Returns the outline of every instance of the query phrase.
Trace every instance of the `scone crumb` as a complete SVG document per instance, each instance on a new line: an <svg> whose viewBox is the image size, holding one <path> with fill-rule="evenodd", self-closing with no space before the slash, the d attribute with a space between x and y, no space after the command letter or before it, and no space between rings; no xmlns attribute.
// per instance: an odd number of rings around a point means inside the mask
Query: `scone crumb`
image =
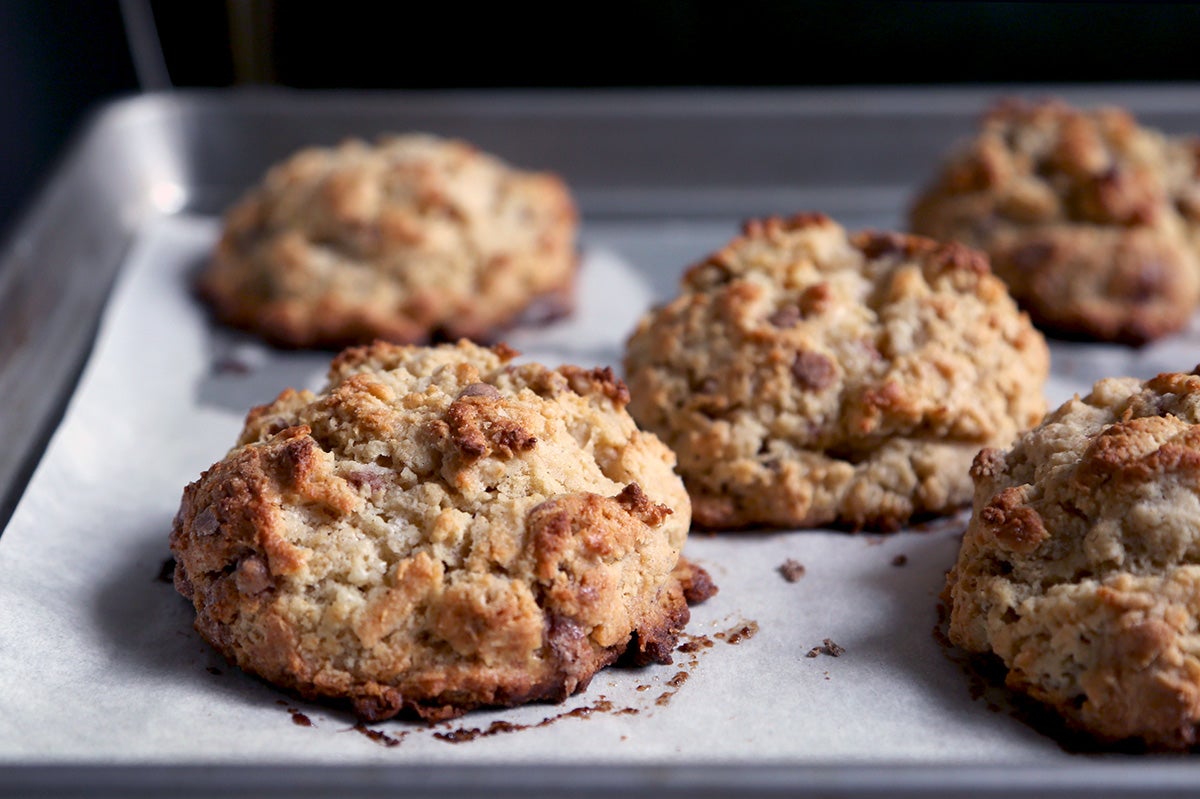
<svg viewBox="0 0 1200 799"><path fill-rule="evenodd" d="M845 648L837 644L829 638L825 638L820 646L814 647L805 654L806 658L815 658L822 654L834 657L839 657L846 652Z"/></svg>
<svg viewBox="0 0 1200 799"><path fill-rule="evenodd" d="M778 567L778 570L785 580L790 583L795 583L805 576L806 572L806 567L800 562L790 558Z"/></svg>

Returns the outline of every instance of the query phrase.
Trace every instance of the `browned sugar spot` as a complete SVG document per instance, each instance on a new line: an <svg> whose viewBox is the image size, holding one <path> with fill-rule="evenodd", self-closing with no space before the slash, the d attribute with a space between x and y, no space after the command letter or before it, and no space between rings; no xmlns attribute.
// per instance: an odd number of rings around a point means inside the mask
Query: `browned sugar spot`
<svg viewBox="0 0 1200 799"><path fill-rule="evenodd" d="M799 302L799 308L805 317L821 314L829 307L833 299L833 291L828 283L822 282L808 287L802 292Z"/></svg>
<svg viewBox="0 0 1200 799"><path fill-rule="evenodd" d="M979 480L992 477L999 473L1004 468L1004 452L995 448L984 448L974 457L970 472L972 479Z"/></svg>
<svg viewBox="0 0 1200 799"><path fill-rule="evenodd" d="M672 514L673 510L667 506L653 502L644 492L636 482L630 482L615 498L618 503L632 515L640 519L651 527L657 527L667 516Z"/></svg>
<svg viewBox="0 0 1200 799"><path fill-rule="evenodd" d="M904 554L897 554L891 561L891 565L895 567L902 567L908 564L908 556Z"/></svg>
<svg viewBox="0 0 1200 799"><path fill-rule="evenodd" d="M562 366L560 372L565 376L572 391L582 396L598 393L608 398L614 405L624 408L628 403L630 398L628 388L624 381L617 377L610 367L595 368L587 370L577 366Z"/></svg>
<svg viewBox="0 0 1200 799"><path fill-rule="evenodd" d="M507 362L520 355L519 351L502 342L500 342L491 347L492 352L498 356L502 361Z"/></svg>
<svg viewBox="0 0 1200 799"><path fill-rule="evenodd" d="M494 401L483 396L457 398L446 411L446 422L452 444L469 460L475 460L496 452L503 457L512 457L514 453L534 449L538 439L518 423L497 414Z"/></svg>
<svg viewBox="0 0 1200 799"><path fill-rule="evenodd" d="M1024 553L1032 552L1043 541L1050 537L1038 512L1024 503L1019 487L1010 487L993 497L990 503L980 511L980 521L987 525L998 543L1010 551Z"/></svg>

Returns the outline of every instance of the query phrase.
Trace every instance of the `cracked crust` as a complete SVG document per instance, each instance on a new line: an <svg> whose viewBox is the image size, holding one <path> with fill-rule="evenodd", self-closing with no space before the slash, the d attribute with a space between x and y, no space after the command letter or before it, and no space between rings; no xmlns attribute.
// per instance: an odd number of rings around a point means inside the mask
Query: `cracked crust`
<svg viewBox="0 0 1200 799"><path fill-rule="evenodd" d="M988 253L996 273L1041 328L1059 335L1139 345L1177 331L1187 323L1200 298L1200 141L1168 137L1139 125L1126 110L1109 107L1084 112L1059 101L1026 102L1012 99L996 104L984 117L978 135L947 158L936 178L914 202L909 219L914 232L944 240L957 240Z"/></svg>
<svg viewBox="0 0 1200 799"><path fill-rule="evenodd" d="M894 531L915 515L948 513L970 501L969 464L979 448L1009 443L1015 433L1036 423L1044 410L1042 389L1049 367L1044 339L1018 310L982 255L963 247L895 233L869 231L850 235L824 215L747 222L743 235L686 272L679 297L645 315L628 342L625 363L633 416L675 450L699 526L714 528L843 526Z"/></svg>
<svg viewBox="0 0 1200 799"><path fill-rule="evenodd" d="M304 696L346 698L362 718L375 721L407 710L429 720L449 718L475 707L561 699L586 687L594 672L624 655L635 663L667 662L689 615L687 601L700 601L715 591L703 570L679 558L689 527L690 505L670 452L653 436L639 431L623 408L628 393L610 370L509 364L515 353L505 347L485 348L466 342L427 348L377 344L345 351L332 362L327 387L318 394L286 390L274 402L251 410L237 446L185 490L171 535L177 589L196 605L196 629L238 666Z"/></svg>
<svg viewBox="0 0 1200 799"><path fill-rule="evenodd" d="M404 344L465 338L489 340L518 321L542 321L569 312L576 265L577 212L565 184L553 174L520 172L462 141L413 134L382 139L374 145L352 139L333 149L308 148L277 165L226 214L223 233L212 258L197 280L197 290L222 322L257 333L278 346L332 348L382 339Z"/></svg>
<svg viewBox="0 0 1200 799"><path fill-rule="evenodd" d="M1195 747L1200 716L1200 489L1200 375L1169 373L1144 382L1124 377L1099 381L1088 396L1068 401L1006 451L984 450L974 462L975 512L947 581L951 642L969 651L996 653L1008 668L1007 684L1057 709L1071 724L1107 742L1138 738L1155 750Z"/></svg>

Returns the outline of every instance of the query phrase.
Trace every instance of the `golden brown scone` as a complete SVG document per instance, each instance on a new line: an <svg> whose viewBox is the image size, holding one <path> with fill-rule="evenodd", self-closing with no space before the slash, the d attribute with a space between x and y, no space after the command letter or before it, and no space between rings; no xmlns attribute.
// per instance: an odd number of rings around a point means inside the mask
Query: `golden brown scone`
<svg viewBox="0 0 1200 799"><path fill-rule="evenodd" d="M960 241L989 253L994 270L1041 328L1060 335L1140 345L1181 329L1196 308L1200 293L1200 146L1195 139L1170 138L1138 124L1128 112L1111 106L1085 112L1058 101L1027 102L1009 99L994 106L984 117L978 134L948 157L935 179L916 200L909 214L913 231L939 239Z"/></svg>
<svg viewBox="0 0 1200 799"><path fill-rule="evenodd" d="M198 291L222 322L254 332L284 347L337 347L382 339L404 344L462 337L488 341L525 315L547 317L569 311L576 266L577 211L564 183L552 174L521 172L461 141L412 134L381 139L375 146L352 139L333 149L306 148L275 167L225 215L223 232L213 257L197 280Z"/></svg>
<svg viewBox="0 0 1200 799"><path fill-rule="evenodd" d="M361 717L375 721L408 709L427 719L449 718L475 707L561 699L585 687L595 672L624 654L635 662L669 662L676 639L689 617L686 599L699 600L716 591L704 572L680 559L690 520L690 505L669 450L652 435L639 431L624 409L628 391L608 370L509 364L514 352L503 347L487 349L466 342L427 348L379 344L346 350L334 360L323 392L284 391L275 402L252 410L236 447L186 489L171 535L176 587L196 608L196 629L239 667L307 697L347 698Z"/></svg>
<svg viewBox="0 0 1200 799"><path fill-rule="evenodd" d="M946 513L966 504L970 497L969 463L980 447L1003 444L1042 417L1049 355L1044 341L989 270L985 256L959 245L885 232L848 233L826 216L810 213L787 220L775 218L747 223L743 235L686 272L679 297L646 315L628 342L625 364L633 417L673 448L692 499L695 523L710 528L844 526L894 531L915 515Z"/></svg>
<svg viewBox="0 0 1200 799"><path fill-rule="evenodd" d="M1009 451L985 450L976 458L974 514L947 582L951 641L969 652L995 652L1008 668L1007 684L1053 707L1070 723L1106 742L1137 738L1154 748L1186 748L1195 745L1200 717L1200 377L1194 374L1164 374L1145 382L1127 378L1100 380L1088 396L1071 400L1047 416L1042 425L1018 438Z"/></svg>

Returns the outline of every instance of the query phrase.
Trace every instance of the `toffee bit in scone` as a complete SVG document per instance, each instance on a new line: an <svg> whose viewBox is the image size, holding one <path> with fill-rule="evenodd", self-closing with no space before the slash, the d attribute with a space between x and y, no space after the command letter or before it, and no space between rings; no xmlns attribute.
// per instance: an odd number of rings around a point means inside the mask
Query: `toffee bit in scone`
<svg viewBox="0 0 1200 799"><path fill-rule="evenodd" d="M382 139L373 144L353 139L333 148L307 148L275 166L225 214L223 234L196 287L222 322L257 333L275 345L291 347L335 347L381 339L408 344L465 337L489 341L508 326L546 321L569 311L577 261L577 211L565 184L554 175L519 171L464 142L413 133Z"/></svg>
<svg viewBox="0 0 1200 799"><path fill-rule="evenodd" d="M1172 137L1139 125L1127 111L1119 108L1075 109L1059 99L1033 102L1012 98L996 104L983 116L978 133L949 156L932 182L916 200L909 214L913 231L943 240L956 240L988 253L995 271L1039 326L1056 335L1140 345L1178 330L1186 324L1200 299L1200 152L1195 137Z"/></svg>
<svg viewBox="0 0 1200 799"><path fill-rule="evenodd" d="M825 638L820 646L814 647L805 654L806 658L815 658L822 654L834 657L839 657L847 651L842 647L828 638Z"/></svg>
<svg viewBox="0 0 1200 799"><path fill-rule="evenodd" d="M1089 394L1066 402L1037 427L1018 437L1006 453L980 452L974 471L976 512L963 536L957 562L947 576L944 598L950 608L949 641L967 652L994 655L1005 668L1004 684L1045 704L1072 726L1108 746L1133 741L1153 750L1187 750L1196 747L1200 715L1200 657L1195 644L1200 626L1200 569L1196 556L1195 530L1200 529L1200 375L1167 372L1151 379L1113 378L1098 381Z"/></svg>
<svg viewBox="0 0 1200 799"><path fill-rule="evenodd" d="M899 554L891 559L891 565L895 567L902 567L908 564L908 556L904 554Z"/></svg>
<svg viewBox="0 0 1200 799"><path fill-rule="evenodd" d="M837 376L837 371L832 359L819 353L801 351L796 356L792 364L791 371L801 390L822 391L835 383Z"/></svg>
<svg viewBox="0 0 1200 799"><path fill-rule="evenodd" d="M634 665L669 663L690 614L687 605L717 591L706 571L680 557L690 523L690 504L670 451L654 436L640 431L624 409L625 387L608 372L511 363L514 351L462 343L418 348L382 343L346 350L332 362L327 385L319 393L285 390L274 403L251 410L236 447L185 490L171 536L176 588L196 605L196 628L218 651L244 669L306 698L345 700L365 722L387 718L403 711L430 720L453 718L475 707L561 700L586 688L596 671L620 658Z"/></svg>
<svg viewBox="0 0 1200 799"><path fill-rule="evenodd" d="M966 505L970 496L969 463L981 446L1002 446L1042 417L1049 358L1044 338L1019 310L980 252L901 233L863 232L851 235L827 216L807 213L790 219L773 218L747 222L743 235L687 270L676 298L647 312L627 342L624 365L630 384L630 411L643 427L656 433L678 454L679 470L692 497L696 528L823 527L892 532L916 518L950 513Z"/></svg>
<svg viewBox="0 0 1200 799"><path fill-rule="evenodd" d="M806 572L806 567L798 561L789 558L777 568L785 580L790 583L795 583L805 576Z"/></svg>

